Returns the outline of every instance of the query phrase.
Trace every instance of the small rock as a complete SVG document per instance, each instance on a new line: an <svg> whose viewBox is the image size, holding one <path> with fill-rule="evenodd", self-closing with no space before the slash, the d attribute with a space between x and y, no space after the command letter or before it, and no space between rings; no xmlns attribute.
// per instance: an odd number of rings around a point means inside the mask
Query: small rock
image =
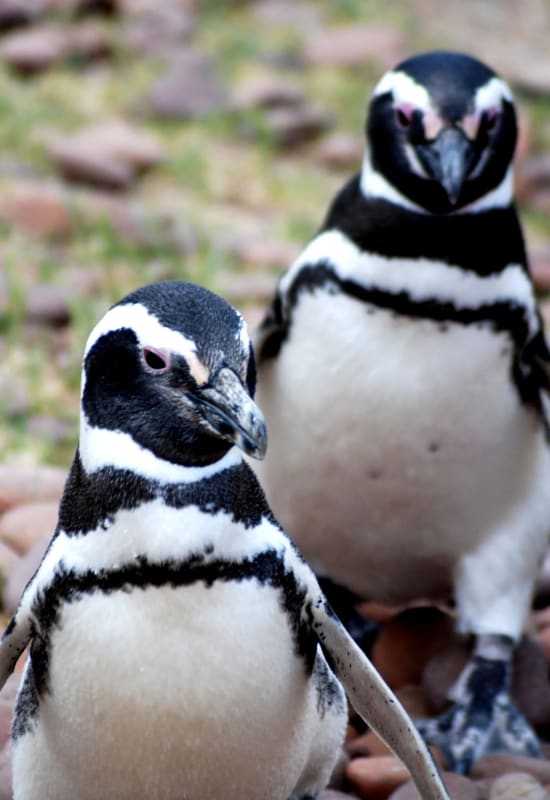
<svg viewBox="0 0 550 800"><path fill-rule="evenodd" d="M19 559L19 554L14 549L4 542L0 540L0 586L4 584L15 565Z"/></svg>
<svg viewBox="0 0 550 800"><path fill-rule="evenodd" d="M27 182L9 186L9 191L0 195L0 220L17 229L37 237L46 239L63 240L69 237L74 228L72 216L68 204L59 191L47 186Z"/></svg>
<svg viewBox="0 0 550 800"><path fill-rule="evenodd" d="M27 25L39 17L44 11L43 7L44 3L39 0L0 0L0 31L4 31L21 26Z"/></svg>
<svg viewBox="0 0 550 800"><path fill-rule="evenodd" d="M264 273L249 274L243 273L230 273L226 271L219 271L216 276L216 287L220 294L221 294L232 302L240 301L261 300L267 302L273 297L277 282L277 278Z"/></svg>
<svg viewBox="0 0 550 800"><path fill-rule="evenodd" d="M301 105L294 107L275 108L267 112L265 116L265 122L268 132L279 147L286 148L291 148L309 141L315 138L328 128L332 123L332 118L330 114L320 107L308 105Z"/></svg>
<svg viewBox="0 0 550 800"><path fill-rule="evenodd" d="M330 66L355 68L369 62L374 64L382 71L391 68L405 57L407 46L404 35L395 28L387 25L352 24L321 31L309 36L306 42L303 55L307 64L315 66Z"/></svg>
<svg viewBox="0 0 550 800"><path fill-rule="evenodd" d="M299 254L301 248L292 243L284 241L271 239L265 238L244 238L237 242L232 249L235 256L243 265L258 268L274 268L281 271L287 268Z"/></svg>
<svg viewBox="0 0 550 800"><path fill-rule="evenodd" d="M348 793L341 792L337 790L333 789L325 789L317 796L317 800L354 800L355 796Z"/></svg>
<svg viewBox="0 0 550 800"><path fill-rule="evenodd" d="M359 168L363 157L365 148L364 143L354 136L341 133L336 133L324 137L318 144L314 152L314 158L320 164L329 168L329 169L350 171Z"/></svg>
<svg viewBox="0 0 550 800"><path fill-rule="evenodd" d="M465 637L457 637L448 646L435 653L426 664L422 677L422 685L427 704L432 714L440 714L448 703L448 692L455 683L470 657L471 649L471 641Z"/></svg>
<svg viewBox="0 0 550 800"><path fill-rule="evenodd" d="M296 106L304 102L304 95L301 89L294 83L281 79L277 74L262 74L253 76L238 86L234 92L233 99L233 107L237 110L242 110L254 108L268 108L292 106Z"/></svg>
<svg viewBox="0 0 550 800"><path fill-rule="evenodd" d="M34 284L27 293L27 302L26 317L28 321L34 324L56 327L64 326L70 322L71 316L68 301L68 287L63 287L53 284Z"/></svg>
<svg viewBox="0 0 550 800"><path fill-rule="evenodd" d="M372 653L372 661L390 686L395 689L404 685L420 683L425 666L434 654L452 641L454 624L452 617L435 607L425 606L407 609L384 625L373 646Z"/></svg>
<svg viewBox="0 0 550 800"><path fill-rule="evenodd" d="M68 179L110 189L127 189L139 174L157 165L163 159L163 153L158 140L147 132L122 120L112 120L88 127L70 136L58 136L49 140L47 146L51 156L62 174Z"/></svg>
<svg viewBox="0 0 550 800"><path fill-rule="evenodd" d="M525 202L529 202L536 191L544 188L550 186L550 152L533 155L525 158L521 161L516 169L515 176L515 186L516 196L521 200Z"/></svg>
<svg viewBox="0 0 550 800"><path fill-rule="evenodd" d="M441 776L452 800L478 800L479 797L477 785L467 777L457 774L449 772L442 772ZM421 800L420 796L412 781L409 781L400 787L390 796L389 800Z"/></svg>
<svg viewBox="0 0 550 800"><path fill-rule="evenodd" d="M54 501L42 501L14 507L3 514L0 518L0 540L12 547L18 554L25 554L32 548L37 541L43 542L49 540L53 534L58 520L58 503Z"/></svg>
<svg viewBox="0 0 550 800"><path fill-rule="evenodd" d="M532 757L507 753L495 753L484 757L477 762L472 768L470 775L473 778L490 778L495 779L508 773L515 772L527 773L539 781L543 784L550 784L550 761L539 758Z"/></svg>
<svg viewBox="0 0 550 800"><path fill-rule="evenodd" d="M171 60L167 72L155 82L147 100L147 106L152 114L162 119L184 119L204 116L214 112L225 111L229 106L227 90L217 73L213 61L203 52L189 49Z"/></svg>
<svg viewBox="0 0 550 800"><path fill-rule="evenodd" d="M518 772L515 772L502 775L495 780L490 789L489 800L548 800L548 794L541 784L530 774Z"/></svg>
<svg viewBox="0 0 550 800"><path fill-rule="evenodd" d="M529 253L529 259L530 269L535 286L540 292L550 291L550 244L539 245L531 246ZM546 592L550 597L550 558L549 556L543 564L539 578L537 592L541 593L541 582L544 578Z"/></svg>
<svg viewBox="0 0 550 800"><path fill-rule="evenodd" d="M4 512L13 507L27 503L52 500L59 503L62 495L68 472L60 468L47 466L30 467L22 466L10 466L0 464L0 513Z"/></svg>
<svg viewBox="0 0 550 800"><path fill-rule="evenodd" d="M76 430L73 424L54 415L37 415L29 418L27 425L27 433L32 436L55 445L63 443L73 439L76 434Z"/></svg>
<svg viewBox="0 0 550 800"><path fill-rule="evenodd" d="M393 755L383 755L364 758L356 758L351 760L346 771L346 777L359 796L371 800L384 800L398 787L410 779L409 773L405 766Z"/></svg>
<svg viewBox="0 0 550 800"><path fill-rule="evenodd" d="M3 607L7 612L11 614L15 613L21 597L25 588L39 566L48 545L49 540L45 539L36 541L34 545L15 565L5 584L2 600Z"/></svg>
<svg viewBox="0 0 550 800"><path fill-rule="evenodd" d="M140 54L160 54L165 56L168 51L181 50L182 45L188 42L193 33L195 26L195 17L191 8L185 8L182 2L166 2L160 3L156 0L141 0L137 3L125 2L124 15L125 30L123 30L123 36L128 47Z"/></svg>
<svg viewBox="0 0 550 800"><path fill-rule="evenodd" d="M514 654L512 681L512 697L517 706L527 719L537 730L547 728L550 724L550 685L548 679L548 666L543 649L536 640L528 636L524 636L517 647Z"/></svg>
<svg viewBox="0 0 550 800"><path fill-rule="evenodd" d="M67 51L67 44L66 31L61 27L45 25L21 32L12 33L5 38L0 48L0 57L13 69L24 75L30 75L44 71L63 58Z"/></svg>
<svg viewBox="0 0 550 800"><path fill-rule="evenodd" d="M113 190L128 190L136 178L135 172L128 164L124 163L112 156L90 150L88 144L66 139L52 142L49 148L50 155L60 173L67 180Z"/></svg>
<svg viewBox="0 0 550 800"><path fill-rule="evenodd" d="M73 26L67 30L66 55L86 63L106 58L112 55L113 48L111 38L109 32L103 25L93 22L88 22Z"/></svg>

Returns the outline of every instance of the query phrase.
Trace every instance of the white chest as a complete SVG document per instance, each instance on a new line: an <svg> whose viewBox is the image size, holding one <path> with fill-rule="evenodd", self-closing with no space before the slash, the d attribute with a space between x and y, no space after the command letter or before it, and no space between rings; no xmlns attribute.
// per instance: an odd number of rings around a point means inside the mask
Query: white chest
<svg viewBox="0 0 550 800"><path fill-rule="evenodd" d="M495 530L502 515L526 494L545 457L540 425L535 413L522 405L510 375L511 343L508 337L486 325L445 324L415 319L365 305L344 295L304 294L294 313L290 336L276 360L264 362L259 382L258 402L266 416L270 436L267 460L257 468L275 513L317 569L343 581L360 593L403 598L420 592L435 593L448 590L455 560L483 534Z"/></svg>

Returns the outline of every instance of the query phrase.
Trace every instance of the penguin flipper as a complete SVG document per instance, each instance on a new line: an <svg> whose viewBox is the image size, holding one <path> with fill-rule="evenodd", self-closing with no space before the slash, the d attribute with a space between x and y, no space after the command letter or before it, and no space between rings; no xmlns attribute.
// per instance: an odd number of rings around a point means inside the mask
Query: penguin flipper
<svg viewBox="0 0 550 800"><path fill-rule="evenodd" d="M442 752L448 768L455 772L467 774L474 763L487 754L504 751L524 755L539 756L539 745L536 735L527 721L513 703L510 696L510 684L511 662L503 659L493 660L475 654L467 664L451 692L453 704L437 718L416 721L416 725L425 740L438 746Z"/></svg>
<svg viewBox="0 0 550 800"><path fill-rule="evenodd" d="M2 688L13 671L18 659L30 641L33 633L31 619L25 608L21 604L15 614L11 619L0 641L0 689Z"/></svg>
<svg viewBox="0 0 550 800"><path fill-rule="evenodd" d="M334 671L343 684L351 704L364 720L384 741L409 770L421 797L425 800L448 800L448 795L431 755L424 741L400 703L369 660L347 632L328 604L322 601L312 605L313 628L323 649L329 660Z"/></svg>

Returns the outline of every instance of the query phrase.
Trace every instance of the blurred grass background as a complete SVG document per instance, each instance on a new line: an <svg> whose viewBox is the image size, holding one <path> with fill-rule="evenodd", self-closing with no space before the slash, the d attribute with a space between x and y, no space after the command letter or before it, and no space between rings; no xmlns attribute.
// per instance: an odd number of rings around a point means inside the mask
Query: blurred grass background
<svg viewBox="0 0 550 800"><path fill-rule="evenodd" d="M45 0L23 27L5 29L0 38L0 443L3 463L50 463L68 466L77 440L81 356L87 334L109 305L140 284L167 277L197 281L225 295L256 323L279 274L315 232L335 191L360 165L366 104L371 88L395 57L433 48L464 49L487 60L511 81L520 106L523 132L521 155L530 178L521 191L521 211L530 244L544 251L550 241L549 196L540 190L535 199L533 170L550 151L550 68L548 46L549 3L527 0L521 4L521 20L516 5L508 0L412 0L256 1L182 0L79 3L74 0ZM52 156L51 137L70 135L114 117L153 137L162 155L158 163L115 191L84 180L70 180ZM162 115L151 106L150 95L173 61L190 49L211 60L222 96L206 114ZM92 24L105 50L98 58L60 49L46 66L28 69L13 61L13 36L54 27L64 35ZM291 85L301 98L288 106L316 109L317 122L283 130L263 101L242 102L243 91L261 78L276 88ZM323 58L310 55L322 36L351 26L370 26L389 40L350 62L336 51Z"/></svg>

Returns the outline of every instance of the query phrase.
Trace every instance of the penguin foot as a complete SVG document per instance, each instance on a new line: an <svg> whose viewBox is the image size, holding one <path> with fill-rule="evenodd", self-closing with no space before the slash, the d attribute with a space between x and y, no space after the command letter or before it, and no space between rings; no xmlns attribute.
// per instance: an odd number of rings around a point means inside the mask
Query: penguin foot
<svg viewBox="0 0 550 800"><path fill-rule="evenodd" d="M540 751L538 740L529 723L511 701L509 690L510 682L510 665L509 661L493 660L474 655L465 668L451 692L452 706L437 718L416 721L416 726L427 743L437 745L441 751L449 770L466 775L476 761L488 754L503 751L523 755L538 756Z"/></svg>

